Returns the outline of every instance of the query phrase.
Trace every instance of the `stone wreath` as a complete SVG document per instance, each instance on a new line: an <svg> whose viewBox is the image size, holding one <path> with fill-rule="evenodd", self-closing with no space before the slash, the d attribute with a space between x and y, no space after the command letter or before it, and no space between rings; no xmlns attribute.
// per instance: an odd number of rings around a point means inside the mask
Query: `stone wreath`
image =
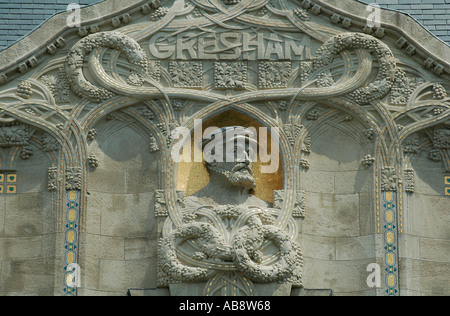
<svg viewBox="0 0 450 316"><path fill-rule="evenodd" d="M185 215L184 223L162 239L159 249L161 269L175 280L183 282L201 282L209 279L221 270L238 271L251 280L259 283L290 282L298 286L301 284L302 256L300 248L287 233L275 226L266 224L275 222L273 218L267 211L240 207L230 207L225 212L223 209L209 210L207 216L214 219L210 222L196 221L197 216L195 212ZM271 242L279 250L272 260L264 260L263 247ZM194 242L199 251L188 254L184 251L180 252L180 248L187 241ZM214 226L228 226L231 220L237 227L231 228L232 234L225 237L222 229ZM222 222L218 223L219 217Z"/></svg>

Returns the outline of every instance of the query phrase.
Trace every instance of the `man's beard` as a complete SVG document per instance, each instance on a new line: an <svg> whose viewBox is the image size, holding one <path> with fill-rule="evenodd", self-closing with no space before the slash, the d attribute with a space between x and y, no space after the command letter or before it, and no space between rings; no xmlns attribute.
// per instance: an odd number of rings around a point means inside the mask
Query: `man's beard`
<svg viewBox="0 0 450 316"><path fill-rule="evenodd" d="M234 186L242 188L253 189L257 186L254 178L252 169L247 164L241 163L243 164L238 164L230 171L214 166L210 166L210 169L221 174L225 176L229 183Z"/></svg>

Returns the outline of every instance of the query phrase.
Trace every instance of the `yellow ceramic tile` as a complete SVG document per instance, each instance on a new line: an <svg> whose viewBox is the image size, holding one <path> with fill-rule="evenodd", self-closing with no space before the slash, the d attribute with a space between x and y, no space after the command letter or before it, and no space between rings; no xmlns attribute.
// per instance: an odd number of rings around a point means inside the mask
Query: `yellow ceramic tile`
<svg viewBox="0 0 450 316"><path fill-rule="evenodd" d="M7 194L15 194L16 192L16 186L14 185L8 185L7 188Z"/></svg>
<svg viewBox="0 0 450 316"><path fill-rule="evenodd" d="M446 196L450 196L450 187L446 187L445 190L445 194Z"/></svg>
<svg viewBox="0 0 450 316"><path fill-rule="evenodd" d="M7 182L10 183L16 183L17 181L17 175L15 174L9 174L5 177L7 178Z"/></svg>
<svg viewBox="0 0 450 316"><path fill-rule="evenodd" d="M4 192L4 186L2 185L0 185L0 194L3 194Z"/></svg>
<svg viewBox="0 0 450 316"><path fill-rule="evenodd" d="M450 185L450 176L445 176L445 183L446 185Z"/></svg>

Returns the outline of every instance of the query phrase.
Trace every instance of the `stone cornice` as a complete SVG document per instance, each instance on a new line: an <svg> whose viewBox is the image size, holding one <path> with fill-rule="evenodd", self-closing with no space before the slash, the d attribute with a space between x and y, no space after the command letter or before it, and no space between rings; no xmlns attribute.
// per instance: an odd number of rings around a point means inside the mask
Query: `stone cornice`
<svg viewBox="0 0 450 316"><path fill-rule="evenodd" d="M443 71L450 74L450 47L434 35L410 15L398 11L387 9L382 9L382 13L380 17L381 27L384 28L384 32L391 34L394 38L397 37L397 47L404 49L409 54L419 54L424 60L424 67L432 69L436 74L441 74L440 65ZM369 13L367 10L368 5L359 1L349 0L315 0L310 1L322 7L322 11L331 15L338 14L351 19L353 24L364 27L366 24L366 19ZM297 0L300 4L309 1Z"/></svg>

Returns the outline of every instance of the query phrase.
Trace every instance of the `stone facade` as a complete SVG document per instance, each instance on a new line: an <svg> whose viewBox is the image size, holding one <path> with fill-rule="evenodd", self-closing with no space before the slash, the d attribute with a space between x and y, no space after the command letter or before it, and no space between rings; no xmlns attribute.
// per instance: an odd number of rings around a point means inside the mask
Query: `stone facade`
<svg viewBox="0 0 450 316"><path fill-rule="evenodd" d="M0 269L0 295L124 295L131 293L150 295L207 295L220 294L305 296L309 293L343 295L449 295L450 249L449 235L450 151L450 72L449 47L429 34L417 22L396 12L385 11L378 27L367 26L367 6L352 0L212 1L176 1L108 0L84 9L80 28L66 27L68 13L58 14L17 44L0 53ZM179 143L185 144L194 158L199 149L196 130L203 140L210 126L223 127L239 126L271 131L269 139L257 138L258 149L279 150L279 155L271 155L270 163L277 161L278 167L268 172L262 152L252 166L254 185L246 186L247 200L240 200L213 178L212 166L193 160L174 161Z"/></svg>

